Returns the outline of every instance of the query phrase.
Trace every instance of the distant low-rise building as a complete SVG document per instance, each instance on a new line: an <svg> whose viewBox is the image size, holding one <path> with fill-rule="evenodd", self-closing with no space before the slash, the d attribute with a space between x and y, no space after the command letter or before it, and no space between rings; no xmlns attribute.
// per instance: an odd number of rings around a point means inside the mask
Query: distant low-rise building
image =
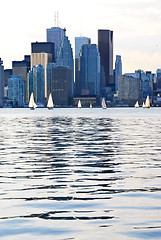
<svg viewBox="0 0 161 240"><path fill-rule="evenodd" d="M135 73L127 73L123 75L135 78L139 78L141 81L141 95L142 99L146 99L147 95L151 96L149 97L151 98L153 94L153 85L155 81L155 74L154 74L150 71L146 71L146 72L142 70L138 69L140 70L136 70Z"/></svg>
<svg viewBox="0 0 161 240"><path fill-rule="evenodd" d="M128 102L136 101L140 99L141 99L141 80L139 78L135 78L123 75L119 75L118 78L118 99L122 101L130 101Z"/></svg>

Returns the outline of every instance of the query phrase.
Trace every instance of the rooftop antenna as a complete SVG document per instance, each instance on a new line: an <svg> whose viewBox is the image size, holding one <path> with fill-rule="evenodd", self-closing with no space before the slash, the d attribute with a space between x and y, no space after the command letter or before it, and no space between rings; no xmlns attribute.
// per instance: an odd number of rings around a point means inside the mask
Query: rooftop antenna
<svg viewBox="0 0 161 240"><path fill-rule="evenodd" d="M58 12L55 12L55 27L59 27L59 16Z"/></svg>

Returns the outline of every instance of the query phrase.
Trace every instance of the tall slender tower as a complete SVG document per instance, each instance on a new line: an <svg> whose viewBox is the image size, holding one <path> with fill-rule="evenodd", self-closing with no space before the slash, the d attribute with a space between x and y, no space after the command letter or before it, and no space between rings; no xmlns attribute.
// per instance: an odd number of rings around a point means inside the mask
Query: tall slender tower
<svg viewBox="0 0 161 240"><path fill-rule="evenodd" d="M120 55L116 55L115 68L115 90L117 93L118 87L118 76L121 75L122 75L122 65L121 56Z"/></svg>
<svg viewBox="0 0 161 240"><path fill-rule="evenodd" d="M73 96L74 92L74 67L73 52L70 42L67 36L64 36L64 38L60 47L59 54L58 52L57 65L60 66L65 67L69 67L71 71L72 93Z"/></svg>
<svg viewBox="0 0 161 240"><path fill-rule="evenodd" d="M78 64L79 56L81 49L84 44L89 44L91 43L91 39L86 37L75 37L75 94L78 95L80 94L80 81L79 77Z"/></svg>
<svg viewBox="0 0 161 240"><path fill-rule="evenodd" d="M98 46L100 54L101 72L102 70L101 76L103 77L104 75L104 79L101 79L101 88L104 88L114 84L113 73L113 31L107 30L98 30Z"/></svg>

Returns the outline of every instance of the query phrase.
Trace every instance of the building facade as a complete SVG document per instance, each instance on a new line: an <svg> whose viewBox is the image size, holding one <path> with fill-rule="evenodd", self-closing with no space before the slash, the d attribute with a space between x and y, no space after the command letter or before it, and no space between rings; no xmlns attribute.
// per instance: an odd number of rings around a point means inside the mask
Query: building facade
<svg viewBox="0 0 161 240"><path fill-rule="evenodd" d="M131 102L133 102L132 103L141 99L142 99L141 94L141 79L139 78L135 78L128 76L123 75L119 75L118 78L118 98L120 101Z"/></svg>
<svg viewBox="0 0 161 240"><path fill-rule="evenodd" d="M122 75L122 65L121 56L120 55L116 55L115 68L115 92L119 91L118 90L118 75Z"/></svg>
<svg viewBox="0 0 161 240"><path fill-rule="evenodd" d="M109 85L114 85L113 72L113 31L107 30L98 30L98 46L100 54L101 72L101 87L102 89L111 86Z"/></svg>
<svg viewBox="0 0 161 240"><path fill-rule="evenodd" d="M73 52L70 42L67 36L64 36L64 38L62 42L58 53L57 64L58 66L65 67L69 67L71 70L71 77L72 91L72 95L74 95L74 67Z"/></svg>
<svg viewBox="0 0 161 240"><path fill-rule="evenodd" d="M4 69L3 62L0 57L0 107L4 106L3 105L4 93Z"/></svg>
<svg viewBox="0 0 161 240"><path fill-rule="evenodd" d="M39 64L40 65L35 65L29 73L28 78L28 102L30 97L32 92L33 92L34 98L36 103L39 104L45 104L45 73L44 68L43 66Z"/></svg>
<svg viewBox="0 0 161 240"><path fill-rule="evenodd" d="M79 58L78 63L79 80L78 89L78 95L100 95L100 55L96 44L84 44L81 49Z"/></svg>
<svg viewBox="0 0 161 240"><path fill-rule="evenodd" d="M53 27L51 28L46 30L47 40L47 42L50 42L55 44L55 48L54 52L55 58L55 62L57 62L58 52L63 39L65 35L65 29L63 29L59 27Z"/></svg>
<svg viewBox="0 0 161 240"><path fill-rule="evenodd" d="M31 43L31 53L47 53L52 55L52 60L50 61L54 62L55 60L55 44L52 42L33 42L35 43Z"/></svg>
<svg viewBox="0 0 161 240"><path fill-rule="evenodd" d="M128 73L124 74L124 75L135 78L139 78L141 82L141 96L143 100L146 99L146 98L148 94L150 98L151 98L153 94L153 85L155 77L155 73L154 75L151 71L146 71L146 72L142 70L138 69L140 70L136 70L135 73Z"/></svg>
<svg viewBox="0 0 161 240"><path fill-rule="evenodd" d="M52 94L53 100L55 105L62 106L67 106L71 105L73 96L72 93L72 84L71 77L72 73L71 68L67 67L64 67L53 65L52 70Z"/></svg>
<svg viewBox="0 0 161 240"><path fill-rule="evenodd" d="M21 79L25 81L25 85L26 87L25 92L26 96L25 101L27 101L27 79L28 73L30 69L30 61L26 59L25 61L25 59L21 61L12 61L12 75L18 75L22 78Z"/></svg>
<svg viewBox="0 0 161 240"><path fill-rule="evenodd" d="M157 69L156 74L156 80L157 88L161 89L161 69Z"/></svg>
<svg viewBox="0 0 161 240"><path fill-rule="evenodd" d="M4 72L4 87L7 87L8 85L8 80L12 74L12 69L5 69Z"/></svg>
<svg viewBox="0 0 161 240"><path fill-rule="evenodd" d="M91 43L91 39L86 37L76 37L75 40L75 95L78 95L79 93L79 79L78 64L79 56L81 49L84 43L85 44L89 44Z"/></svg>
<svg viewBox="0 0 161 240"><path fill-rule="evenodd" d="M48 53L31 53L31 68L32 70L33 66L40 65L42 65L44 69L45 83L45 98L47 98L47 64L52 62L52 54Z"/></svg>
<svg viewBox="0 0 161 240"><path fill-rule="evenodd" d="M14 107L23 107L25 102L25 81L21 79L22 78L18 75L11 75L11 76L8 80L8 98L11 102L11 105Z"/></svg>

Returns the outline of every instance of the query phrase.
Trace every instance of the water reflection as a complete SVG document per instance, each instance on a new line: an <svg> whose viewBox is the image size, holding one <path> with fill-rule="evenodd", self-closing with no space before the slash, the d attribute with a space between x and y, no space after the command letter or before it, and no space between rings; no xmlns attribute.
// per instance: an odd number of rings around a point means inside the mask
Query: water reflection
<svg viewBox="0 0 161 240"><path fill-rule="evenodd" d="M1 212L0 235L8 238L13 236L29 237L34 240L38 234L40 239L53 239L53 234L58 239L106 239L108 233L109 239L123 238L128 239L134 237L142 239L141 229L148 230L154 230L160 223L160 200L161 196L160 173L161 162L160 157L160 147L159 122L155 119L151 125L151 119L127 119L93 118L81 117L77 118L67 117L54 117L40 116L32 118L22 117L9 118L0 120L0 140L1 144L0 159L0 178L1 188L0 201L2 210ZM14 231L7 231L10 222L19 221L19 227ZM26 228L32 233L27 233ZM53 221L55 230L53 232Z"/></svg>

